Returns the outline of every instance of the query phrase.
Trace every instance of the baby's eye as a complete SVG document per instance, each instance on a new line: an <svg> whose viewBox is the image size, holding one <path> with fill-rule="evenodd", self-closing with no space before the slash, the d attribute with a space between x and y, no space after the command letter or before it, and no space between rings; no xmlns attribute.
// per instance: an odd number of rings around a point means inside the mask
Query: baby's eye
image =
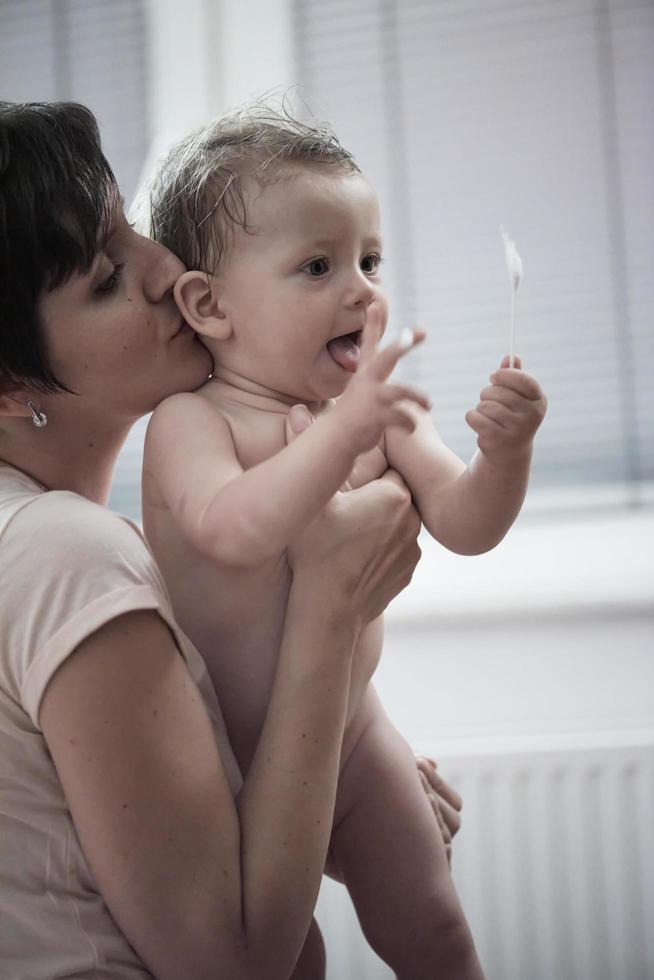
<svg viewBox="0 0 654 980"><path fill-rule="evenodd" d="M303 269L309 276L318 278L324 276L329 270L329 260L323 256L312 260L305 265Z"/></svg>
<svg viewBox="0 0 654 980"><path fill-rule="evenodd" d="M373 275L378 272L382 261L381 256L377 253L370 253L362 258L360 265L363 272L369 275Z"/></svg>
<svg viewBox="0 0 654 980"><path fill-rule="evenodd" d="M105 280L97 286L97 292L102 294L109 293L114 289L120 279L124 267L124 263L119 263L114 265L114 267L111 273L106 280Z"/></svg>

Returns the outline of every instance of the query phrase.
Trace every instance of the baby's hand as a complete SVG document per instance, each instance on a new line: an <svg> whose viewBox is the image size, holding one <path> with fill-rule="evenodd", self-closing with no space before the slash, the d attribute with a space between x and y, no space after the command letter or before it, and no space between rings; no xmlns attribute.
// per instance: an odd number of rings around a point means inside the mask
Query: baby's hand
<svg viewBox="0 0 654 980"><path fill-rule="evenodd" d="M491 385L483 389L476 409L468 411L465 417L468 424L478 435L477 445L488 461L497 465L505 465L531 452L531 444L536 431L543 420L546 411L547 401L537 381L521 370L521 359L516 356L514 360L515 368L508 368L509 359L505 356L500 368L491 375Z"/></svg>
<svg viewBox="0 0 654 980"><path fill-rule="evenodd" d="M357 370L344 393L338 400L332 416L353 444L356 455L375 448L387 426L397 426L411 433L415 428L415 421L402 402L408 401L418 404L428 411L432 404L427 396L410 386L398 384L390 384L387 380L399 360L425 339L425 332L421 330L405 330L400 339L378 351L378 334L373 323L369 322L364 329L362 346Z"/></svg>

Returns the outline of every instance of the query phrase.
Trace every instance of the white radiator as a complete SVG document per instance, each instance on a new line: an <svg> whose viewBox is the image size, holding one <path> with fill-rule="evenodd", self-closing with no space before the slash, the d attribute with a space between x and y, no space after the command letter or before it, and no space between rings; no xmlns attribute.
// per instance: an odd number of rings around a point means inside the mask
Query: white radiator
<svg viewBox="0 0 654 980"><path fill-rule="evenodd" d="M654 743L649 737L640 743L603 748L530 749L528 753L502 752L449 756L438 754L440 769L464 797L463 827L454 844L454 877L488 980L654 980ZM366 946L344 887L325 880L316 913L327 944L328 980L386 980L393 975Z"/></svg>

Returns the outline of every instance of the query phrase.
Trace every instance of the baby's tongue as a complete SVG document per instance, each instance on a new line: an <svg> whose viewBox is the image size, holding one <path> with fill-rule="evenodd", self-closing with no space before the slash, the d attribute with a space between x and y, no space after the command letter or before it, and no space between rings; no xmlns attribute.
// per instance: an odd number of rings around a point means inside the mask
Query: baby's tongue
<svg viewBox="0 0 654 980"><path fill-rule="evenodd" d="M351 373L356 372L360 351L352 334L348 334L340 337L335 338L328 343L327 347L333 360L342 368Z"/></svg>

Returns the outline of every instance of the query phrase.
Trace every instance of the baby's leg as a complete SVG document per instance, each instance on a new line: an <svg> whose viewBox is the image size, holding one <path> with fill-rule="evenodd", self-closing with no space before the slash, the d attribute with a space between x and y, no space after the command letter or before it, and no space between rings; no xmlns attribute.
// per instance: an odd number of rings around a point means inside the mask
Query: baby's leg
<svg viewBox="0 0 654 980"><path fill-rule="evenodd" d="M324 941L316 920L313 918L301 953L290 980L325 980L326 961Z"/></svg>
<svg viewBox="0 0 654 980"><path fill-rule="evenodd" d="M405 741L390 723L372 687L369 687L359 710L365 712L364 727L343 768L339 784L336 817L331 846L368 942L401 980L484 980L469 929L453 884L440 831L417 774L415 757Z"/></svg>

